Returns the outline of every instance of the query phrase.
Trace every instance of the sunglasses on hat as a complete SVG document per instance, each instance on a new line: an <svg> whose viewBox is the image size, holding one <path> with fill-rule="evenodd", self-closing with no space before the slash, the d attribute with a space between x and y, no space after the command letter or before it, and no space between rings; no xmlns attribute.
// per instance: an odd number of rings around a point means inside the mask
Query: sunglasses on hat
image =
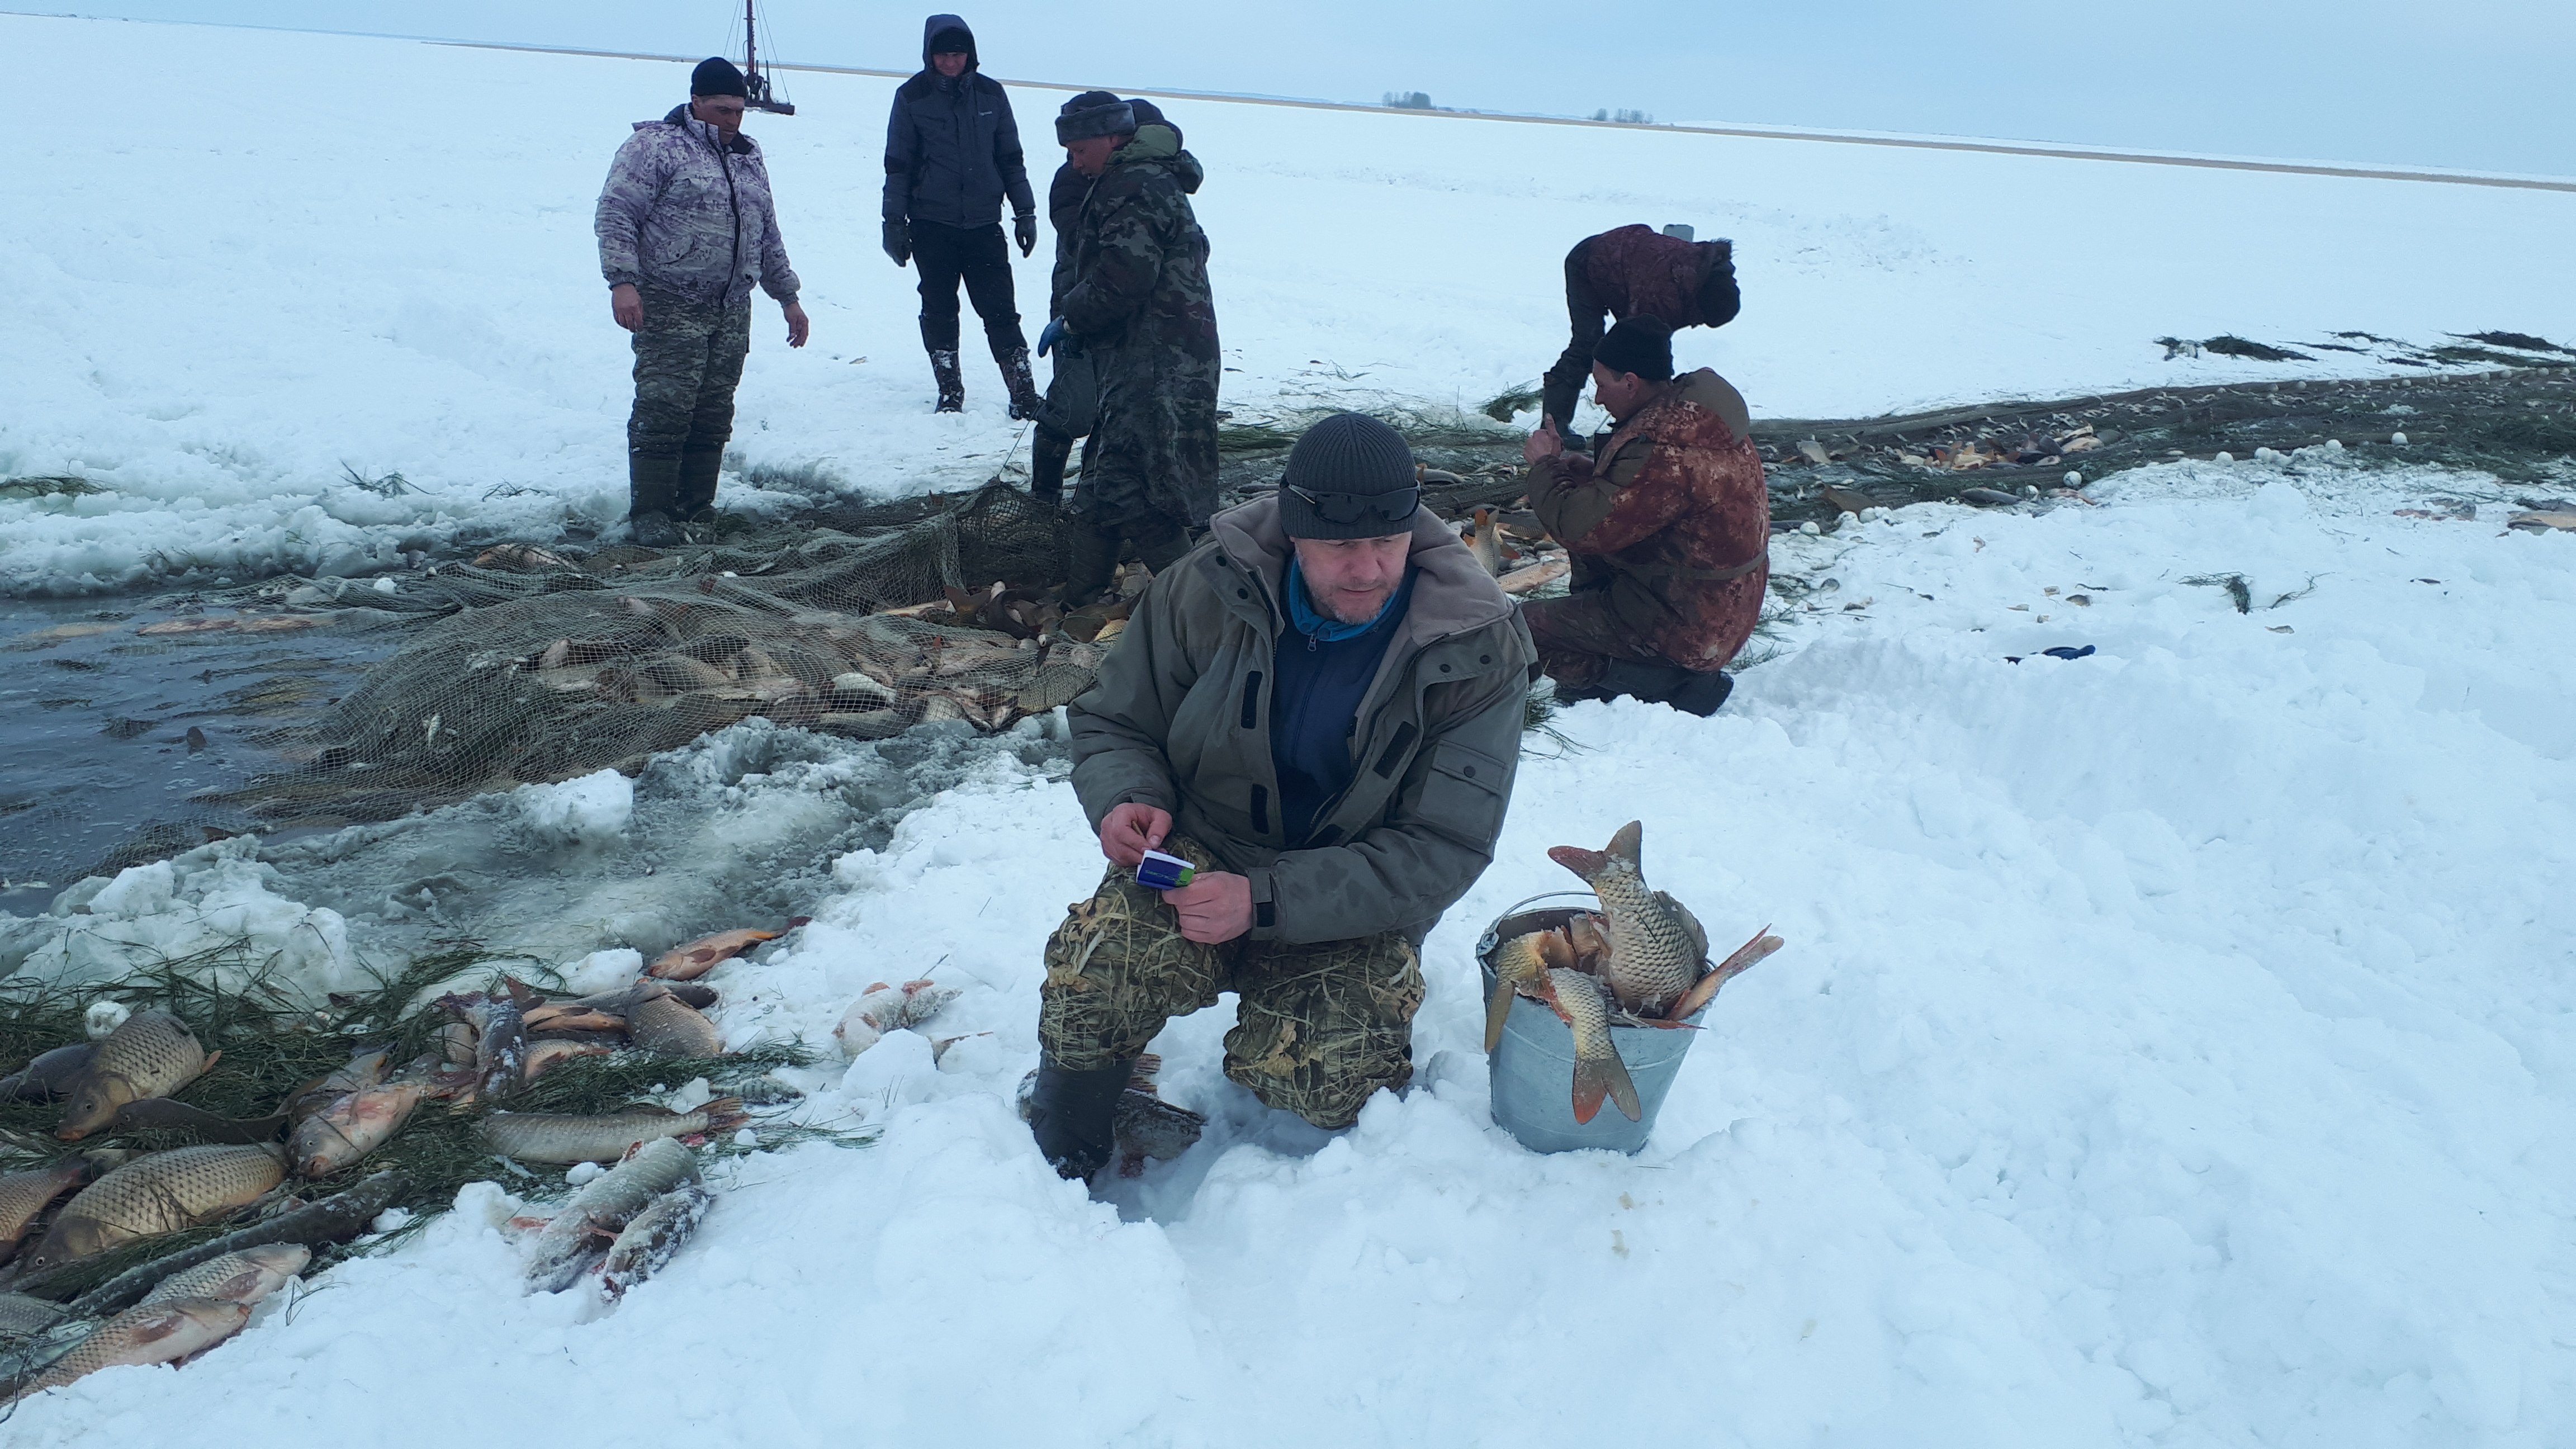
<svg viewBox="0 0 2576 1449"><path fill-rule="evenodd" d="M1319 494L1283 481L1283 487L1314 508L1321 517L1336 524L1353 524L1369 516L1391 523L1404 523L1412 517L1419 503L1419 487L1410 487L1373 495L1338 493Z"/></svg>

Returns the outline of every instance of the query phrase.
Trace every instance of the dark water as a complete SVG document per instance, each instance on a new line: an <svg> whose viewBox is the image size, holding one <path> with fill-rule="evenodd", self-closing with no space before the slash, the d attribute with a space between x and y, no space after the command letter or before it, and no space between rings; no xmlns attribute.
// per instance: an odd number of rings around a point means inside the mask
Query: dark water
<svg viewBox="0 0 2576 1449"><path fill-rule="evenodd" d="M0 601L0 909L22 914L43 908L54 892L87 874L162 857L252 825L237 813L190 800L201 793L224 790L285 763L261 738L326 708L355 683L365 667L401 642L394 630L326 625L287 632L246 632L240 627L160 636L137 632L145 626L192 616L138 600Z"/></svg>

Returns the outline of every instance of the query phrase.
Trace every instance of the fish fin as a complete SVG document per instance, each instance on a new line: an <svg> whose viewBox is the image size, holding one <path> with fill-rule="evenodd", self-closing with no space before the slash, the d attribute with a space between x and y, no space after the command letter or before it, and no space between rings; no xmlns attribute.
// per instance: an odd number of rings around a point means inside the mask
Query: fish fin
<svg viewBox="0 0 2576 1449"><path fill-rule="evenodd" d="M1642 874L1641 848L1642 821L1631 821L1616 832L1603 853L1610 857L1623 861Z"/></svg>
<svg viewBox="0 0 2576 1449"><path fill-rule="evenodd" d="M743 1101L738 1097L721 1097L710 1100L703 1109L708 1115L708 1131L711 1133L737 1127L750 1119L743 1109Z"/></svg>
<svg viewBox="0 0 2576 1449"><path fill-rule="evenodd" d="M1513 984L1498 979L1489 999L1485 1032L1484 1049L1490 1055L1496 1050L1506 1027L1513 999L1516 994Z"/></svg>
<svg viewBox="0 0 2576 1449"><path fill-rule="evenodd" d="M1677 1000L1669 1013L1677 1018L1693 1015L1704 1006L1725 983L1779 949L1784 943L1782 938L1768 934L1768 926L1717 966L1706 973Z"/></svg>
<svg viewBox="0 0 2576 1449"><path fill-rule="evenodd" d="M1597 1064L1577 1061L1572 1081L1571 1104L1573 1116L1579 1125L1588 1124L1597 1114L1608 1092L1608 1080Z"/></svg>
<svg viewBox="0 0 2576 1449"><path fill-rule="evenodd" d="M524 983L504 973L501 980L509 999L524 1011L530 1006L544 1004L545 1000Z"/></svg>
<svg viewBox="0 0 2576 1449"><path fill-rule="evenodd" d="M1673 919L1680 923L1693 943L1693 960L1705 961L1708 949L1708 940L1705 928L1691 911L1667 892L1657 891L1655 897Z"/></svg>
<svg viewBox="0 0 2576 1449"><path fill-rule="evenodd" d="M1588 882L1600 874L1607 865L1607 858L1604 853L1571 846L1551 847L1547 853L1551 859Z"/></svg>
<svg viewBox="0 0 2576 1449"><path fill-rule="evenodd" d="M1606 1093L1632 1123L1641 1120L1641 1104L1623 1060L1617 1056L1614 1048L1612 1055L1589 1063L1577 1063L1577 1095L1579 1100L1584 1090L1585 1073L1588 1067L1593 1079L1591 1094L1591 1110L1597 1112L1602 1096ZM1578 1112L1578 1120L1589 1121L1589 1113Z"/></svg>
<svg viewBox="0 0 2576 1449"><path fill-rule="evenodd" d="M201 1079L211 1071L219 1061L224 1054L219 1050L214 1052L207 1054L196 1076L190 1080Z"/></svg>
<svg viewBox="0 0 2576 1449"><path fill-rule="evenodd" d="M1543 963L1550 968L1572 968L1579 965L1578 955L1567 932L1561 928L1540 933L1538 950Z"/></svg>

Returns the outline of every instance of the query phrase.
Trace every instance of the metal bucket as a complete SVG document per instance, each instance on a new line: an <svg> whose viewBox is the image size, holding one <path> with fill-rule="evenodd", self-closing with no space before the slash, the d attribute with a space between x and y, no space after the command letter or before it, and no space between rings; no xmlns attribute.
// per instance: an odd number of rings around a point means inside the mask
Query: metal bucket
<svg viewBox="0 0 2576 1449"><path fill-rule="evenodd" d="M1492 1119L1533 1152L1548 1153L1580 1149L1607 1149L1632 1154L1641 1150L1698 1031L1613 1025L1614 1041L1639 1097L1640 1119L1631 1123L1614 1103L1606 1102L1588 1124L1575 1121L1570 1098L1574 1060L1571 1029L1546 1005L1515 994L1502 1037L1489 1061ZM1477 956L1488 1001L1496 981L1492 963L1498 943L1528 932L1561 926L1585 905L1538 906L1540 902L1567 900L1596 903L1590 892L1566 891L1530 897L1511 908L1488 928L1478 943ZM1706 1006L1687 1020L1695 1025L1706 1012Z"/></svg>

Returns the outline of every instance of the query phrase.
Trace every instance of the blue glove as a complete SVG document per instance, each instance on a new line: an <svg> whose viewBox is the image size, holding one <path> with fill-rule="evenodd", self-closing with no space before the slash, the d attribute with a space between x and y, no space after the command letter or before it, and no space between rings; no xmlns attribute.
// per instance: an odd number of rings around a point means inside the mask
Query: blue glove
<svg viewBox="0 0 2576 1449"><path fill-rule="evenodd" d="M1038 356L1044 357L1061 341L1065 332L1065 325L1063 319L1059 317L1050 319L1041 332L1037 347Z"/></svg>

